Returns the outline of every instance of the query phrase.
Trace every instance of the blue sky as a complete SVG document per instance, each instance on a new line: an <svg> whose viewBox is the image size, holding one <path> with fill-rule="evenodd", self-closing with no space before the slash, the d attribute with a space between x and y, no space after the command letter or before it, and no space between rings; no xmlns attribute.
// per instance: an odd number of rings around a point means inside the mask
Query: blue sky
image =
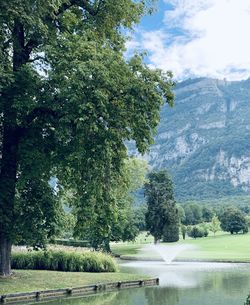
<svg viewBox="0 0 250 305"><path fill-rule="evenodd" d="M173 71L176 79L181 80L191 77L201 77L201 76L232 80L239 80L248 78L250 74L250 0L159 0L157 6L157 12L150 16L144 17L140 24L136 27L131 39L127 44L128 54L134 53L132 52L146 50L148 54L146 61L152 68L159 68Z"/></svg>

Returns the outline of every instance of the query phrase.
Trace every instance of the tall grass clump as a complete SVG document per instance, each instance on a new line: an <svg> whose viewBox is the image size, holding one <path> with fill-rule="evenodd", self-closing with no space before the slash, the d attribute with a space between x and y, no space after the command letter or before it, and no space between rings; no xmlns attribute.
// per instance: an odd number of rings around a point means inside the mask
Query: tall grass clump
<svg viewBox="0 0 250 305"><path fill-rule="evenodd" d="M14 252L12 255L12 260L11 264L13 269L23 269L44 270L65 271L92 272L116 272L118 269L117 264L114 258L107 254L100 252L88 252L82 253L76 252L54 251L51 250L47 251L41 251L19 252Z"/></svg>

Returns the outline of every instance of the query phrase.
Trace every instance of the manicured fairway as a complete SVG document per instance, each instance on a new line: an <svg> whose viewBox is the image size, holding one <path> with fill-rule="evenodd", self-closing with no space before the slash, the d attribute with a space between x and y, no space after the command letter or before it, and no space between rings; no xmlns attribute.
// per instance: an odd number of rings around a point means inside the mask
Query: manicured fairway
<svg viewBox="0 0 250 305"><path fill-rule="evenodd" d="M90 284L121 281L132 280L137 280L141 279L141 276L133 274L123 273L119 272L115 273L95 273L73 272L40 271L34 270L15 270L15 274L12 278L6 279L0 278L0 295L8 293L23 292L36 291L48 289L52 289L73 287L77 287ZM143 276L144 279L148 278L147 276Z"/></svg>
<svg viewBox="0 0 250 305"><path fill-rule="evenodd" d="M194 246L190 249L184 251L177 255L177 260L211 261L221 261L244 262L250 262L250 234L244 234L232 235L224 232L220 232L219 234L215 236L211 235L205 238L193 239L189 238L185 241L181 240L177 243L170 243L168 244L164 243L161 245L169 245L171 246L185 244ZM126 258L143 259L149 257L153 258L159 256L154 253L146 252L141 250L146 246L144 245L126 243L128 244L124 244L114 245L112 249L114 253L119 254L123 257L124 255Z"/></svg>
<svg viewBox="0 0 250 305"><path fill-rule="evenodd" d="M200 260L225 261L229 261L250 262L250 234L237 234L239 235L223 234L225 235L211 236L194 240L195 239L189 239L185 241L180 242L184 244L189 244L194 246L194 250L188 250L182 253L178 257L179 259L183 258L189 259Z"/></svg>

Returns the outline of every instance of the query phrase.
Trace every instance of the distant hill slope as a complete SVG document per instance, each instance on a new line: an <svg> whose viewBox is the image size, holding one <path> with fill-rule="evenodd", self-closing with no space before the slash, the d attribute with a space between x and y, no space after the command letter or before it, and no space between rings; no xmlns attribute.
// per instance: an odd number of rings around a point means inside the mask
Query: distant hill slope
<svg viewBox="0 0 250 305"><path fill-rule="evenodd" d="M155 140L149 153L145 157L154 169L167 168L172 175L175 185L178 200L209 198L214 198L233 195L250 194L250 80L235 82L229 82L205 78L186 80L176 86L176 101L173 109L164 104L161 113L161 120ZM132 148L132 155L136 153Z"/></svg>

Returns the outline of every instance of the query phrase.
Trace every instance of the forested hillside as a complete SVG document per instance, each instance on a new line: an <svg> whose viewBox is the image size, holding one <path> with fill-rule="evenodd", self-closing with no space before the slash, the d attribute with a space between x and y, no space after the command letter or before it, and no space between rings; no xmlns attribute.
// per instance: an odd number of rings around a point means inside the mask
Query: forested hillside
<svg viewBox="0 0 250 305"><path fill-rule="evenodd" d="M166 104L161 110L161 120L155 140L155 144L151 148L150 152L145 156L151 166L156 169L167 168L172 175L175 184L177 199L182 200L191 199L212 198L250 193L250 79L238 82L231 82L205 78L200 78L186 81L178 84L175 91L176 99L174 108L169 108ZM132 148L132 155L136 153Z"/></svg>

